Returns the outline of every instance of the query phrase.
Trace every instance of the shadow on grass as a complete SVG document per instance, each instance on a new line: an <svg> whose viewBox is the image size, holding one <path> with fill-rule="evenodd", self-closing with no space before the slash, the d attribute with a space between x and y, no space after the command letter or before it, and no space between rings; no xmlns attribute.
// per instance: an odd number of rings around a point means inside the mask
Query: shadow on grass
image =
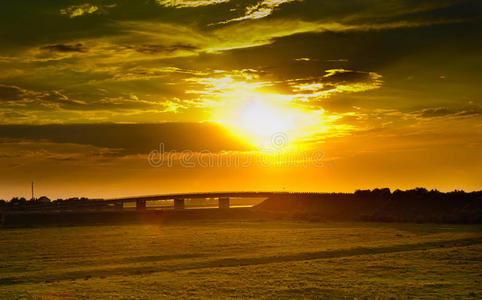
<svg viewBox="0 0 482 300"><path fill-rule="evenodd" d="M167 272L213 268L234 267L266 264L299 261L337 258L364 255L373 255L398 252L424 250L445 247L445 248L460 247L482 244L482 238L466 238L451 240L426 242L420 243L396 245L384 247L360 247L348 249L343 249L327 251L309 252L287 255L261 257L241 258L227 258L202 261L195 261L183 262L166 266L143 266L104 268L101 269L61 272L49 275L44 274L40 275L9 277L0 277L0 285L2 286L29 283L51 282L69 280L90 279L94 277L99 278L104 278L108 276L130 276L141 275L159 272ZM171 258L163 256L147 256L137 260L133 257L132 261L144 261L144 262L165 260ZM177 255L171 259L191 259L198 256L188 255Z"/></svg>

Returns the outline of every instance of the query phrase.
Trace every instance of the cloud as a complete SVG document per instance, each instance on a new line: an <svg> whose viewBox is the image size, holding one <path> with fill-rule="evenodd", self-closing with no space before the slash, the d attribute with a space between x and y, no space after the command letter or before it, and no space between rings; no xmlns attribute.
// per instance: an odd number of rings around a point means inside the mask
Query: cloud
<svg viewBox="0 0 482 300"><path fill-rule="evenodd" d="M61 44L63 43L48 45L43 45L26 51L24 62L44 62L59 61L67 59L76 58L82 59L84 57L89 57L89 48L84 42L79 42L72 44Z"/></svg>
<svg viewBox="0 0 482 300"><path fill-rule="evenodd" d="M140 99L132 93L129 97L108 97L100 99L101 100L92 101L82 107L78 107L73 109L89 110L103 112L107 112L111 113L115 111L124 111L130 113L137 113L141 111L154 111L159 113L164 112L176 111L181 105L178 103L173 102L173 100L153 101L148 100Z"/></svg>
<svg viewBox="0 0 482 300"><path fill-rule="evenodd" d="M115 35L109 35L80 40L67 44L61 43L33 48L17 56L16 61L35 62L41 62L58 61L75 57L77 61L69 62L75 67L84 69L90 66L94 69L98 69L96 63L105 66L109 64L114 65L161 59L195 56L207 53L213 54L225 51L263 46L272 44L278 39L305 33L341 32L391 30L399 28L429 26L435 24L462 22L458 20L416 21L412 22L404 21L388 23L346 24L333 22L327 23L316 21L306 21L294 19L268 19L250 23L236 23L214 28L201 28L191 25L190 26L170 23L139 21L118 21L114 23L117 31Z"/></svg>
<svg viewBox="0 0 482 300"><path fill-rule="evenodd" d="M1 84L0 85L0 101L14 101L23 99L23 98L27 93L27 91L16 86L12 86Z"/></svg>
<svg viewBox="0 0 482 300"><path fill-rule="evenodd" d="M86 3L84 4L71 6L60 10L60 14L67 15L71 18L73 18L84 15L85 14L92 14L98 11L100 7L90 4Z"/></svg>
<svg viewBox="0 0 482 300"><path fill-rule="evenodd" d="M361 52L380 48L382 34L374 33L377 45L350 46L351 38L358 31L390 30L403 27L428 26L439 23L459 22L461 20L424 18L397 21L375 18L346 22L343 17L315 19L311 14L287 17L288 13L267 18L262 18L252 22L234 22L219 26L206 26L212 19L208 15L200 21L179 23L171 17L158 19L144 18L140 14L127 18L114 15L106 21L95 19L100 31L91 29L65 36L53 36L25 51L19 51L14 60L1 61L4 81L13 84L9 88L3 87L2 108L9 114L3 114L3 121L7 122L14 106L18 107L18 112L38 115L37 122L70 120L97 121L179 120L185 117L192 121L206 119L210 107L243 97L242 92L267 94L281 99L320 106L331 96L373 90L382 86L379 59L356 57ZM274 9L288 1L251 1L259 9L266 7ZM172 7L203 4L203 1L170 1ZM354 70L337 69L329 74L317 75L320 70L340 67ZM340 58L347 64L327 64L325 60ZM267 77L257 69L272 68L273 76ZM397 56L396 51L383 51L379 56ZM57 18L75 27L80 25L64 18ZM151 9L167 11L151 1ZM171 9L171 14L193 12ZM309 63L295 63L295 58L302 62L310 58ZM193 112L183 111L189 108L201 108ZM23 89L33 85L37 91ZM213 67L224 70L215 74ZM383 33L383 40L391 34ZM137 99L130 98L130 94L136 95ZM289 5L295 10L299 5ZM224 9L224 5L212 11ZM269 45L258 49L246 49ZM372 73L362 70L377 70Z"/></svg>
<svg viewBox="0 0 482 300"><path fill-rule="evenodd" d="M217 151L243 151L252 150L252 147L234 137L225 129L217 124L209 123L162 123L160 124L77 124L55 125L0 125L0 138L7 139L20 139L34 141L45 140L55 143L66 143L86 145L115 150L123 154L147 154L153 150L158 150L162 142L165 151L179 151L190 150L196 152L204 150Z"/></svg>
<svg viewBox="0 0 482 300"><path fill-rule="evenodd" d="M183 8L190 7L196 7L214 5L225 3L229 2L231 0L156 0L157 3L162 6L167 7Z"/></svg>
<svg viewBox="0 0 482 300"><path fill-rule="evenodd" d="M279 80L274 75L261 70L247 69L239 70L217 70L207 75L189 77L184 79L187 85L185 89L186 96L195 95L194 102L184 102L187 106L192 105L196 107L215 107L227 102L233 103L256 97L282 102L291 102L317 110L325 103L320 101L338 94L357 93L380 88L383 84L382 75L375 72L360 71L341 69L333 69L325 70L323 75L303 78L291 78Z"/></svg>
<svg viewBox="0 0 482 300"><path fill-rule="evenodd" d="M203 103L209 106L224 101L227 99L234 101L238 98L234 95L239 94L253 92L264 87L272 85L272 83L268 81L264 81L260 80L260 76L264 74L262 71L251 69L243 69L239 70L231 70L227 71L221 70L217 70L206 76L198 76L186 78L184 80L188 85L186 89L186 94L202 95Z"/></svg>
<svg viewBox="0 0 482 300"><path fill-rule="evenodd" d="M67 53L72 52L78 52L83 53L88 51L88 49L82 43L79 43L75 44L61 44L51 45L40 47L41 50L47 50L55 52Z"/></svg>
<svg viewBox="0 0 482 300"><path fill-rule="evenodd" d="M436 107L438 108L430 108L422 110L421 115L421 117L426 118L435 117L439 117L449 115L454 113L453 111L449 110L446 108L440 107Z"/></svg>
<svg viewBox="0 0 482 300"><path fill-rule="evenodd" d="M325 60L328 62L347 62L350 60L341 58L339 59L333 59Z"/></svg>
<svg viewBox="0 0 482 300"><path fill-rule="evenodd" d="M51 164L53 160L57 164L61 162L68 162L69 164L84 165L89 162L93 162L97 164L114 158L119 159L122 154L122 149L104 148L84 144L68 143L56 143L45 140L14 138L0 138L0 160L14 161L7 167L13 167L26 166L31 167L30 163L33 161L38 162L44 160Z"/></svg>
<svg viewBox="0 0 482 300"><path fill-rule="evenodd" d="M204 52L214 52L270 45L277 39L305 33L342 32L361 32L391 30L402 28L410 28L430 26L439 24L460 23L468 20L404 21L380 23L345 24L337 22L306 21L294 19L274 19L272 20L263 20L247 24L241 23L228 25L203 34L203 40L208 42L207 44L201 43L200 49Z"/></svg>
<svg viewBox="0 0 482 300"><path fill-rule="evenodd" d="M99 93L79 95L73 97L61 90L33 90L11 85L0 85L0 123L7 124L18 124L22 123L37 124L72 122L95 122L118 119L120 121L131 120L136 121L143 114L149 120L155 121L164 118L163 113L169 113L174 114L186 109L196 106L193 100L188 99L184 101L175 96L172 92L168 95L156 96L147 96L136 93L122 93L118 96L110 95L106 90ZM189 72L189 70L166 68L159 71L171 72Z"/></svg>
<svg viewBox="0 0 482 300"><path fill-rule="evenodd" d="M79 102L69 100L69 98L58 91L53 90L51 91L37 91L20 88L21 87L10 85L12 86L0 84L0 102L4 102L4 104L10 104L17 107L21 103L26 104L30 104L36 101L41 103L39 104L54 103L69 103L74 102L78 104Z"/></svg>
<svg viewBox="0 0 482 300"><path fill-rule="evenodd" d="M292 94L291 99L295 101L308 102L329 97L336 94L343 93L349 93L362 92L374 89L380 88L382 84L382 76L374 72L359 71L340 69L331 69L325 70L325 74L317 77L302 78L296 79L291 79L276 83L275 86L286 93Z"/></svg>
<svg viewBox="0 0 482 300"><path fill-rule="evenodd" d="M80 58L90 59L88 62L78 62L84 65L91 65L98 61L103 64L110 63L116 64L120 63L167 58L194 56L204 53L214 53L232 50L263 46L274 43L277 39L305 33L393 30L399 28L428 26L453 22L462 22L458 20L419 21L411 22L404 21L388 23L360 24L345 24L333 22L329 23L291 19L269 19L246 24L237 23L206 30L191 26L177 24L141 21L121 21L116 23L116 27L119 31L116 35L80 40L72 44L61 44L47 45L28 51L26 61L41 61L58 60L70 58L74 55Z"/></svg>
<svg viewBox="0 0 482 300"><path fill-rule="evenodd" d="M244 16L243 16L225 21L218 23L220 24L224 24L237 21L248 20L252 20L264 18L272 14L273 11L279 6L286 3L297 1L303 1L301 0L263 0L259 2L246 8Z"/></svg>
<svg viewBox="0 0 482 300"><path fill-rule="evenodd" d="M149 80L155 78L164 77L168 77L173 78L174 74L183 75L187 75L204 76L210 74L205 72L180 68L171 66L161 67L136 66L125 69L119 70L121 69L116 70L113 79L119 81L142 80Z"/></svg>
<svg viewBox="0 0 482 300"><path fill-rule="evenodd" d="M28 110L45 109L49 110L56 107L73 106L78 107L85 104L84 102L70 99L59 91L54 90L46 91L38 91L21 88L17 86L4 85L0 84L0 100L4 107L15 107L19 109L26 108L28 107Z"/></svg>
<svg viewBox="0 0 482 300"><path fill-rule="evenodd" d="M148 55L167 54L174 54L177 52L195 52L200 49L196 46L185 44L174 44L169 46L157 44L144 44L140 45L132 45L125 46L129 49L133 49L138 52L144 54Z"/></svg>
<svg viewBox="0 0 482 300"><path fill-rule="evenodd" d="M144 111L150 111L158 113L163 112L175 112L179 109L184 107L183 103L177 99L148 100L142 99L133 94L127 96L111 97L102 97L98 99L87 101L72 99L60 91L55 90L43 91L38 91L25 89L14 86L0 85L0 108L7 109L15 109L18 111L24 110L30 114L35 113L45 114L46 113L62 113L67 111L80 112L92 111L111 115L115 112L134 113L138 113ZM17 119L24 119L23 116L13 116L11 111L2 116Z"/></svg>
<svg viewBox="0 0 482 300"><path fill-rule="evenodd" d="M450 109L443 107L426 108L420 111L414 113L417 117L422 118L427 118L450 117L458 117L475 116L482 115L482 108L475 105L471 105L470 107L466 107Z"/></svg>

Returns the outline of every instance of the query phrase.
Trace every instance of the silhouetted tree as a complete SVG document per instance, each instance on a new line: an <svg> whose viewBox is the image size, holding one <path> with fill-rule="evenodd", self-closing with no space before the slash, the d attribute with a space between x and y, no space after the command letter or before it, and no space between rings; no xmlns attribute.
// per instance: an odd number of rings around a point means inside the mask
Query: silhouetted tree
<svg viewBox="0 0 482 300"><path fill-rule="evenodd" d="M36 202L45 204L47 203L50 203L51 201L48 197L44 196L42 196L36 200L38 201Z"/></svg>

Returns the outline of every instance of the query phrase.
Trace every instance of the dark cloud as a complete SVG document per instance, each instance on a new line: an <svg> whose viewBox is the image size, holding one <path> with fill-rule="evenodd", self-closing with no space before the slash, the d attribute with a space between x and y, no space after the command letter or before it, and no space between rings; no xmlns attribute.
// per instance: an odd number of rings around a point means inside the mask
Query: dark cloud
<svg viewBox="0 0 482 300"><path fill-rule="evenodd" d="M22 98L25 93L25 91L18 87L14 86L4 85L0 84L0 101L13 101L22 99Z"/></svg>
<svg viewBox="0 0 482 300"><path fill-rule="evenodd" d="M190 45L178 44L166 46L167 45L146 44L142 44L144 45L132 46L127 46L127 48L132 49L140 53L151 55L161 53L172 53L178 51L189 51L193 52L199 49L200 48L192 45Z"/></svg>
<svg viewBox="0 0 482 300"><path fill-rule="evenodd" d="M52 110L52 105L56 105L58 107L81 109L86 105L81 101L73 100L59 91L54 90L48 91L37 91L28 89L24 89L17 86L4 85L0 84L0 102L4 102L4 106L16 107L19 111L23 109L28 111L31 110L43 109ZM8 116L12 116L11 112L10 114L3 114L4 117ZM19 103L25 104L17 107L18 102Z"/></svg>
<svg viewBox="0 0 482 300"><path fill-rule="evenodd" d="M469 116L478 115L482 115L482 108L477 108L473 109L463 110L456 113L459 116Z"/></svg>
<svg viewBox="0 0 482 300"><path fill-rule="evenodd" d="M298 79L290 81L291 82L298 85L305 84L311 84L322 83L327 85L327 89L334 87L341 84L367 83L371 83L382 77L380 75L372 72L358 71L339 69L333 69L331 70L325 70L326 74L322 76L310 78Z"/></svg>
<svg viewBox="0 0 482 300"><path fill-rule="evenodd" d="M446 116L447 115L454 114L454 111L441 107L437 108L433 108L425 109L422 111L421 117L427 118L436 117Z"/></svg>
<svg viewBox="0 0 482 300"><path fill-rule="evenodd" d="M481 115L482 113L482 108L477 106L471 106L473 107L469 107L454 109L450 109L442 107L430 108L423 109L419 114L421 118L432 118L436 117L455 116L470 116Z"/></svg>
<svg viewBox="0 0 482 300"><path fill-rule="evenodd" d="M67 96L58 91L50 91L52 92L47 92L43 94L39 97L39 99L52 102L60 102L69 100Z"/></svg>
<svg viewBox="0 0 482 300"><path fill-rule="evenodd" d="M25 117L27 112L31 117L40 117L35 119L47 118L61 123L63 119L61 114L67 111L72 112L104 112L112 115L113 112L122 112L127 113L147 111L155 112L159 113L169 111L175 111L179 108L184 107L182 101L176 98L169 100L146 100L137 98L134 94L124 95L117 97L105 97L98 99L78 100L67 95L62 91L53 90L41 91L21 88L17 86L3 85L0 84L0 108L6 110L0 114L5 120L19 121ZM55 117L52 114L57 113Z"/></svg>
<svg viewBox="0 0 482 300"><path fill-rule="evenodd" d="M326 70L327 74L322 77L327 81L334 83L347 82L353 82L366 81L372 79L374 76L377 77L376 74L368 72L348 70L342 69L334 69L330 70Z"/></svg>
<svg viewBox="0 0 482 300"><path fill-rule="evenodd" d="M316 76L305 78L292 79L277 82L275 86L281 91L295 95L304 101L308 99L326 98L327 97L334 94L356 92L361 92L379 88L382 84L381 75L374 72L357 71L341 69L332 69L330 70L326 70L324 75Z"/></svg>
<svg viewBox="0 0 482 300"><path fill-rule="evenodd" d="M5 118L10 119L24 119L28 117L28 114L21 112L14 111L11 111L7 112L2 112L2 116Z"/></svg>
<svg viewBox="0 0 482 300"><path fill-rule="evenodd" d="M9 139L45 140L56 143L71 143L96 146L101 148L122 149L122 154L147 154L153 150L159 150L159 146L162 142L165 151L181 151L185 150L198 151L204 150L215 151L240 151L253 150L250 146L232 136L227 130L218 125L210 123L163 123L161 124L79 124L57 125L0 125L0 138Z"/></svg>
<svg viewBox="0 0 482 300"><path fill-rule="evenodd" d="M49 51L65 53L76 52L84 53L88 51L87 47L81 43L76 43L78 44L59 44L46 46L39 48L42 50L49 50Z"/></svg>

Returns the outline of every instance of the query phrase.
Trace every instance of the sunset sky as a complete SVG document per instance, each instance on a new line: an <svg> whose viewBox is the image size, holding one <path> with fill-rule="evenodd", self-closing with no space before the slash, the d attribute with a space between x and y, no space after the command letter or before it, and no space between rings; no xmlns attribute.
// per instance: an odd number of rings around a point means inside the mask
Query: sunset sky
<svg viewBox="0 0 482 300"><path fill-rule="evenodd" d="M0 2L0 198L9 199L14 196L30 196L30 182L35 180L37 196L46 195L52 198L77 196L108 197L182 192L268 190L350 192L356 189L383 187L406 189L420 186L446 191L455 189L482 190L482 30L480 1L335 0L205 0L17 1L5 0ZM153 165L148 159L162 150L173 153L174 164ZM262 157L243 164L219 163L223 155L237 158ZM182 152L191 160L187 165L179 162Z"/></svg>

